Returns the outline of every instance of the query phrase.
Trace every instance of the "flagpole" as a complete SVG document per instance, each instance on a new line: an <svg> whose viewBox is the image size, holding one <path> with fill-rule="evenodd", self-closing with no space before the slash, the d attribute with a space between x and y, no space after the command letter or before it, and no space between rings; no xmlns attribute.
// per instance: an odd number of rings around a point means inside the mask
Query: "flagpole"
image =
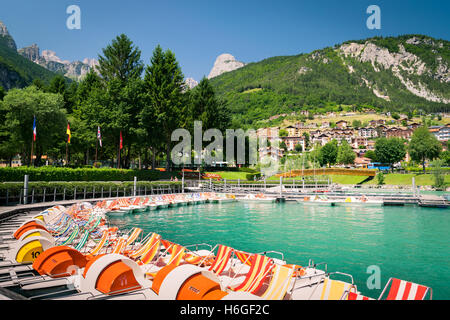
<svg viewBox="0 0 450 320"><path fill-rule="evenodd" d="M31 150L30 162L30 166L32 166L33 152L34 141L34 137L33 135Z"/></svg>
<svg viewBox="0 0 450 320"><path fill-rule="evenodd" d="M68 164L68 144L66 141L66 167Z"/></svg>
<svg viewBox="0 0 450 320"><path fill-rule="evenodd" d="M33 119L33 127L32 144L31 149L30 162L30 166L34 165L33 164L33 160L32 162L33 156L34 142L35 138L36 122L36 118L34 114Z"/></svg>
<svg viewBox="0 0 450 320"><path fill-rule="evenodd" d="M120 144L119 146L118 161L117 168L120 169L120 157L121 153Z"/></svg>
<svg viewBox="0 0 450 320"><path fill-rule="evenodd" d="M96 149L95 158L95 162L97 162L97 157L98 143L98 139L97 137L96 144Z"/></svg>

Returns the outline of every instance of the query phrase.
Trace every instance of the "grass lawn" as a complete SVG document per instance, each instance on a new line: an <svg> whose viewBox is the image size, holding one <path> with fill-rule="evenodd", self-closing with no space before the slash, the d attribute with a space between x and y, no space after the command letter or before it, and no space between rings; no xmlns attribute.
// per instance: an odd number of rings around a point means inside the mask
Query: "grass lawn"
<svg viewBox="0 0 450 320"><path fill-rule="evenodd" d="M385 184L392 185L412 185L412 177L415 177L415 181L416 185L433 185L434 181L434 176L431 174L395 174L385 174ZM446 184L450 184L450 175L445 175L445 180ZM377 182L376 178L373 179L366 184L376 184Z"/></svg>
<svg viewBox="0 0 450 320"><path fill-rule="evenodd" d="M333 183L344 184L352 184L352 185L361 183L369 176L359 176L341 175L330 175L330 179L331 178Z"/></svg>
<svg viewBox="0 0 450 320"><path fill-rule="evenodd" d="M336 175L331 175L325 176L321 175L317 175L316 178L317 180L326 181L329 177L333 183L344 184L356 184L360 183L365 180L368 176L358 176ZM293 178L287 178L287 180L302 180L302 179L301 175ZM279 177L272 176L267 180L275 180L279 181ZM313 176L307 176L307 179L313 179Z"/></svg>
<svg viewBox="0 0 450 320"><path fill-rule="evenodd" d="M244 180L246 180L246 175L249 173L245 172L241 172L225 171L221 171L217 172L207 172L213 174L217 174L221 176L223 178L221 179L235 180L239 179Z"/></svg>
<svg viewBox="0 0 450 320"><path fill-rule="evenodd" d="M416 185L433 185L434 181L434 176L431 174L394 174L390 173L385 175L385 184L390 185L412 185L412 177L415 177ZM329 177L333 183L355 185L363 182L368 177L366 176L335 175L323 176L319 175L315 177L319 180L325 180ZM247 172L234 172L222 171L220 172L210 172L212 173L219 174L223 179L232 180L246 180ZM372 185L377 184L377 180L375 176L373 179L363 184L370 184ZM450 185L450 173L445 176L445 181L447 185ZM288 178L287 181L300 180L303 178L299 176L292 178ZM270 180L274 180L279 181L279 177L273 176L267 179ZM307 178L313 179L313 177L311 176Z"/></svg>

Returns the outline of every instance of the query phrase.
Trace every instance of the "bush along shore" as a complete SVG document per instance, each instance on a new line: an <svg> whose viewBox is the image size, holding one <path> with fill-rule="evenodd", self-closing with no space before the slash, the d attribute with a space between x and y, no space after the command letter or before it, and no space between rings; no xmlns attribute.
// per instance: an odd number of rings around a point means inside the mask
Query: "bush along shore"
<svg viewBox="0 0 450 320"><path fill-rule="evenodd" d="M0 182L16 182L23 181L25 175L29 175L29 180L32 181L133 181L134 177L142 181L152 181L162 179L169 179L172 177L176 176L180 177L179 173L173 172L164 172L156 170L113 169L107 168L75 168L53 167L6 167L0 168Z"/></svg>

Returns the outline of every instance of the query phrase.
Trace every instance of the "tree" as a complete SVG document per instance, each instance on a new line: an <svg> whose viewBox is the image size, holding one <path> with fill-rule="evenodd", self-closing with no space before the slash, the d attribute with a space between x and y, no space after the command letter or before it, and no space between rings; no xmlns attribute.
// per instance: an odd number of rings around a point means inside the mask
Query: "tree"
<svg viewBox="0 0 450 320"><path fill-rule="evenodd" d="M443 189L445 186L445 175L442 169L442 167L444 163L444 161L440 159L435 159L432 163L433 168L434 184L433 186L438 189Z"/></svg>
<svg viewBox="0 0 450 320"><path fill-rule="evenodd" d="M361 121L356 119L352 121L352 126L357 129L358 128L362 127L361 126Z"/></svg>
<svg viewBox="0 0 450 320"><path fill-rule="evenodd" d="M169 50L164 52L159 44L154 50L150 65L145 69L144 86L146 101L145 106L141 113L141 122L150 117L154 117L155 125L152 127L147 125L148 135L153 130L157 129L158 133L157 136L159 141L164 142L167 162L166 169L170 171L170 166L171 136L172 132L185 122L182 116L183 105L183 92L185 88L184 77L179 66L174 54Z"/></svg>
<svg viewBox="0 0 450 320"><path fill-rule="evenodd" d="M381 172L378 172L376 176L377 180L377 185L381 185L385 184L385 178L383 172L379 171Z"/></svg>
<svg viewBox="0 0 450 320"><path fill-rule="evenodd" d="M303 148L301 144L296 144L295 147L294 146L296 152L299 153L303 151Z"/></svg>
<svg viewBox="0 0 450 320"><path fill-rule="evenodd" d="M46 90L46 86L45 84L41 79L37 78L32 81L32 85L36 86L39 90L45 91Z"/></svg>
<svg viewBox="0 0 450 320"><path fill-rule="evenodd" d="M229 121L222 122L229 117L224 117L224 115L228 115L229 112L225 112L225 106L221 105L221 104L216 97L214 89L207 78L205 76L194 89L190 91L189 98L190 106L189 110L186 110L185 119L189 124L191 129L193 129L193 121L202 121L203 128L209 129L213 127L222 131L228 128Z"/></svg>
<svg viewBox="0 0 450 320"><path fill-rule="evenodd" d="M444 151L440 154L440 159L443 160L444 165L449 166L450 166L450 151L448 150Z"/></svg>
<svg viewBox="0 0 450 320"><path fill-rule="evenodd" d="M305 150L308 150L310 146L310 137L309 133L305 131L306 132L303 132L302 136L304 137L305 145Z"/></svg>
<svg viewBox="0 0 450 320"><path fill-rule="evenodd" d="M3 96L4 97L6 93L3 87L0 85L0 101L3 100Z"/></svg>
<svg viewBox="0 0 450 320"><path fill-rule="evenodd" d="M21 154L24 162L29 163L30 159L31 143L33 135L33 119L36 115L37 137L34 149L34 154L36 158L35 164L39 166L42 155L50 153L55 154L55 153L62 154L64 142L66 137L65 130L67 125L66 112L63 107L64 103L63 98L60 94L46 93L41 91L34 86L31 86L24 89L11 89L4 98L1 109L4 116L4 127L9 133L7 144L16 146L14 151Z"/></svg>
<svg viewBox="0 0 450 320"><path fill-rule="evenodd" d="M351 147L345 139L341 140L341 144L338 149L337 162L337 163L342 164L353 164L356 157L356 155Z"/></svg>
<svg viewBox="0 0 450 320"><path fill-rule="evenodd" d="M375 151L371 150L368 150L364 155L364 157L371 159L371 160L376 162L377 161Z"/></svg>
<svg viewBox="0 0 450 320"><path fill-rule="evenodd" d="M107 82L113 79L118 79L123 86L130 78L137 78L141 76L144 66L142 61L140 60L141 56L141 52L137 47L133 46L133 42L123 33L112 40L112 43L102 50L104 56L100 55L98 60L99 62L98 70L103 79Z"/></svg>
<svg viewBox="0 0 450 320"><path fill-rule="evenodd" d="M113 39L102 51L104 56L99 55L99 65L96 69L100 72L101 85L98 78L92 71L82 83L77 91L78 104L82 103L81 109L86 112L85 119L88 123L87 128L92 132L96 133L97 125L101 127L103 136L114 143L113 147L110 151L111 156L122 154L120 158L122 166L129 167L129 163L132 153L132 145L138 141L139 121L139 114L143 106L142 100L143 96L143 84L141 77L144 66L141 60L141 52L126 35L122 34ZM123 151L119 150L119 140L120 132L122 132L123 141Z"/></svg>
<svg viewBox="0 0 450 320"><path fill-rule="evenodd" d="M338 151L338 144L337 140L333 139L322 147L320 150L320 160L321 165L326 165L330 166L335 164L337 159Z"/></svg>
<svg viewBox="0 0 450 320"><path fill-rule="evenodd" d="M393 170L393 164L403 160L406 154L406 150L405 145L403 140L399 138L387 138L383 137L377 139L375 145L375 154L377 161L385 164L389 164Z"/></svg>
<svg viewBox="0 0 450 320"><path fill-rule="evenodd" d="M433 134L429 131L427 127L420 127L414 131L410 141L408 150L412 160L422 163L423 169L424 174L425 172L425 164L426 160L432 160L438 157L442 149L442 145Z"/></svg>
<svg viewBox="0 0 450 320"><path fill-rule="evenodd" d="M288 136L288 131L285 129L280 129L279 132L279 136L282 137Z"/></svg>
<svg viewBox="0 0 450 320"><path fill-rule="evenodd" d="M61 75L56 75L50 82L49 87L48 85L47 91L51 93L58 93L62 95L64 95L65 92L67 87L65 78Z"/></svg>

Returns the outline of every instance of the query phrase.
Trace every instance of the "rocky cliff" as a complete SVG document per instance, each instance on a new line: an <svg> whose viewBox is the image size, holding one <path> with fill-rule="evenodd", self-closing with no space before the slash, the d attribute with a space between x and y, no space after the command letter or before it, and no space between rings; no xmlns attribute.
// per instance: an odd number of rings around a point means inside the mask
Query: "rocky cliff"
<svg viewBox="0 0 450 320"><path fill-rule="evenodd" d="M14 50L17 50L17 47L15 42L11 35L10 35L6 26L1 20L0 22L0 37L4 38L5 42L6 42L8 47Z"/></svg>
<svg viewBox="0 0 450 320"><path fill-rule="evenodd" d="M425 113L438 112L448 112L450 108L450 42L443 39L437 39L424 35L402 35L394 37L377 37L360 40L353 40L311 52L290 56L279 56L248 64L232 72L224 72L210 80L217 94L225 100L237 123L248 124L266 119L278 114L298 114L306 110L314 113L325 112L343 105L350 105L357 109L362 108L373 108L382 110Z"/></svg>
<svg viewBox="0 0 450 320"><path fill-rule="evenodd" d="M244 63L236 60L235 57L230 54L225 53L218 56L208 76L208 79L210 79L218 76L224 73L232 71L240 68L246 65Z"/></svg>
<svg viewBox="0 0 450 320"><path fill-rule="evenodd" d="M43 50L41 55L39 47L35 44L18 50L18 53L25 57L31 61L40 65L51 71L61 74L67 77L79 80L93 68L95 68L98 64L98 60L86 58L82 61L75 61L71 62L67 60L63 60L57 56L55 52L50 50Z"/></svg>

